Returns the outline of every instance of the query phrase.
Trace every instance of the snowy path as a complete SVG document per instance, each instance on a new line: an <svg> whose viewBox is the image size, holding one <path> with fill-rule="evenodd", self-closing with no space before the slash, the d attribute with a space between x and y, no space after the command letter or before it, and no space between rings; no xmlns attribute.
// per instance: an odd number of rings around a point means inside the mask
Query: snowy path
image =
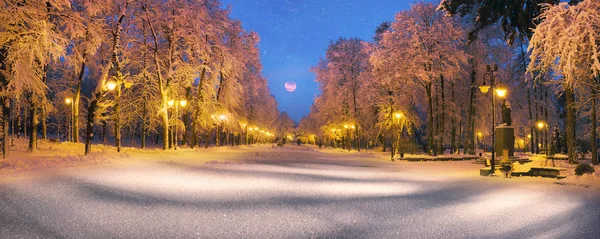
<svg viewBox="0 0 600 239"><path fill-rule="evenodd" d="M275 238L592 238L600 233L600 190L553 184L552 180L487 178L476 176L478 166L469 162L391 163L363 154L349 154L331 151L325 153L303 148L288 147L284 149L257 148L227 156L238 163L211 163L202 165L191 160L155 160L52 171L40 175L0 181L0 238Z"/></svg>

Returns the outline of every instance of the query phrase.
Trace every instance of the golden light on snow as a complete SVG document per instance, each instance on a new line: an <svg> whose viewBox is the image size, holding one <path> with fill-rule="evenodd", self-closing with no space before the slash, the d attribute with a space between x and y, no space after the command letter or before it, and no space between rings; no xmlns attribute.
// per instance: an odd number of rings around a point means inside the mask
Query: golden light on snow
<svg viewBox="0 0 600 239"><path fill-rule="evenodd" d="M293 81L286 81L284 85L284 86L286 90L286 91L291 92L295 91L297 86L295 82Z"/></svg>

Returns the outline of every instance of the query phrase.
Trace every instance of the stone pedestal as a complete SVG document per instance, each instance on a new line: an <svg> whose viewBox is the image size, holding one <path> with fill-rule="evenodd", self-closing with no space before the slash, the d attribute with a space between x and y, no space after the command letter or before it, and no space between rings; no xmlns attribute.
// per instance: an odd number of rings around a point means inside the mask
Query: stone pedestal
<svg viewBox="0 0 600 239"><path fill-rule="evenodd" d="M514 134L514 127L510 126L500 125L495 128L495 146L496 158L504 156L504 150L508 150L508 157L514 157L514 143L515 139Z"/></svg>

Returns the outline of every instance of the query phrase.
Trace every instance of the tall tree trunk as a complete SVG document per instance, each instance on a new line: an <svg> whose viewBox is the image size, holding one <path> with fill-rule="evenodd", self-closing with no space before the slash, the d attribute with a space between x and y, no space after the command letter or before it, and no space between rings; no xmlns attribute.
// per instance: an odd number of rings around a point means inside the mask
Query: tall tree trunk
<svg viewBox="0 0 600 239"><path fill-rule="evenodd" d="M455 114L452 114L451 121L451 146L452 154L457 154L458 152L456 144L456 125ZM451 100L454 104L455 100L454 83L454 82L451 82ZM453 107L452 112L456 111L455 110L455 107Z"/></svg>
<svg viewBox="0 0 600 239"><path fill-rule="evenodd" d="M182 119L184 126L183 134L182 136L182 140L181 144L182 146L188 144L188 140L190 124L189 116L189 112L182 108L184 111L183 116L182 114L183 119ZM190 102L191 98L191 87L186 87L185 101Z"/></svg>
<svg viewBox="0 0 600 239"><path fill-rule="evenodd" d="M146 137L148 133L148 115L147 102L145 101L143 101L142 121L141 130L141 147L142 149L146 148Z"/></svg>
<svg viewBox="0 0 600 239"><path fill-rule="evenodd" d="M29 117L30 123L29 122L30 130L29 145L28 150L31 152L36 151L37 147L37 135L39 122L38 113L38 108L36 103L32 102L31 101L30 109L30 113ZM33 95L31 95L29 100L33 100Z"/></svg>
<svg viewBox="0 0 600 239"><path fill-rule="evenodd" d="M121 126L120 107L121 87L122 86L118 86L116 89L116 98L114 108L115 110L114 115L114 119L115 141L115 145L117 148L117 152L120 152L121 146Z"/></svg>
<svg viewBox="0 0 600 239"><path fill-rule="evenodd" d="M102 123L103 124L102 127L103 132L102 133L102 139L103 145L108 145L108 123L105 119Z"/></svg>
<svg viewBox="0 0 600 239"><path fill-rule="evenodd" d="M544 88L544 102L545 100L544 109L544 121L546 122L545 135L544 133L545 142L547 153L547 155L550 155L550 148L549 133L550 127L549 123L548 107L549 109L548 92L548 88L546 85Z"/></svg>
<svg viewBox="0 0 600 239"><path fill-rule="evenodd" d="M88 155L91 151L91 142L93 135L94 122L95 120L94 116L97 109L98 98L102 97L101 96L101 92L97 92L95 96L90 103L88 107L87 120L86 128L85 143L85 155ZM104 128L106 127L104 123Z"/></svg>
<svg viewBox="0 0 600 239"><path fill-rule="evenodd" d="M434 119L433 113L433 109L432 88L432 84L430 81L426 86L426 91L428 104L429 118L428 123L427 121L428 127L428 154L432 154L434 149L434 141L433 137L434 129L433 123Z"/></svg>
<svg viewBox="0 0 600 239"><path fill-rule="evenodd" d="M2 156L4 160L6 157L8 140L9 122L11 110L10 109L10 98L9 98L5 96L1 97L2 111Z"/></svg>
<svg viewBox="0 0 600 239"><path fill-rule="evenodd" d="M42 140L46 141L47 139L47 113L46 104L43 104L43 102L40 108L41 114L41 126ZM47 82L47 77L48 65L44 65L43 70L44 74L42 78L43 83L46 84Z"/></svg>
<svg viewBox="0 0 600 239"><path fill-rule="evenodd" d="M534 85L534 106L535 112L534 125L537 125L538 120L539 122L538 95L538 91L537 89L538 87ZM533 136L533 145L535 145L536 151L535 149L535 153L540 153L540 149L539 145L540 143L539 138L540 130L538 129L536 130L535 131L535 135L531 135Z"/></svg>
<svg viewBox="0 0 600 239"><path fill-rule="evenodd" d="M574 164L576 163L575 152L577 146L576 141L576 118L575 101L575 97L572 86L565 85L565 96L567 105L566 128L567 147L569 163Z"/></svg>
<svg viewBox="0 0 600 239"><path fill-rule="evenodd" d="M203 95L204 87L203 87L205 83L204 83L206 75L206 67L203 67L203 68L201 72L197 90L197 105L195 105L191 128L192 136L192 142L190 146L193 148L198 142L197 124L196 121L200 116L201 118L201 108L204 101Z"/></svg>
<svg viewBox="0 0 600 239"><path fill-rule="evenodd" d="M442 74L440 74L440 78L441 86L440 91L441 89L441 109L440 120L439 141L439 154L443 155L444 153L444 144L445 124L445 117L446 113L445 100L444 78Z"/></svg>
<svg viewBox="0 0 600 239"><path fill-rule="evenodd" d="M597 124L596 107L596 103L597 93L595 89L595 84L592 88L592 108L591 117L590 142L592 157L592 164L597 165L598 165L598 161L597 144L596 139L597 141Z"/></svg>
<svg viewBox="0 0 600 239"><path fill-rule="evenodd" d="M81 103L81 88L86 65L85 60L86 55L84 53L83 58L84 56L83 61L81 64L78 76L76 89L75 91L75 95L72 103L73 105L72 124L73 140L74 144L79 142L79 130L78 132L79 126L79 107Z"/></svg>
<svg viewBox="0 0 600 239"><path fill-rule="evenodd" d="M42 140L46 141L47 139L47 111L45 106L41 108L41 126Z"/></svg>
<svg viewBox="0 0 600 239"><path fill-rule="evenodd" d="M476 89L475 85L476 81L476 71L472 70L471 74L470 95L469 107L467 119L466 136L467 146L469 154L474 155L475 153L475 138L474 119L475 109Z"/></svg>
<svg viewBox="0 0 600 239"><path fill-rule="evenodd" d="M160 113L161 121L163 128L163 150L167 149L169 142L169 131L168 106L168 80L164 79L162 74L159 53L159 40L156 32L152 23L149 18L145 18L153 38L154 47L153 52L153 57L155 65L157 80L158 78L158 86L161 99L161 106ZM148 13L147 8L146 9L146 13Z"/></svg>

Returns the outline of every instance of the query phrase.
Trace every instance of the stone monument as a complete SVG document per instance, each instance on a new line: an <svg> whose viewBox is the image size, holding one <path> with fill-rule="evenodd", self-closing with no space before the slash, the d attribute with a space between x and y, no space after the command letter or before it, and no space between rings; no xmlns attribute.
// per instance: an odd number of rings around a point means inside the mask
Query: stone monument
<svg viewBox="0 0 600 239"><path fill-rule="evenodd" d="M512 126L511 111L510 103L505 99L502 104L502 124L496 126L495 131L495 143L494 148L495 146L496 157L500 157L504 156L504 150L508 150L508 157L514 157L514 144L515 140L514 135L514 127Z"/></svg>

